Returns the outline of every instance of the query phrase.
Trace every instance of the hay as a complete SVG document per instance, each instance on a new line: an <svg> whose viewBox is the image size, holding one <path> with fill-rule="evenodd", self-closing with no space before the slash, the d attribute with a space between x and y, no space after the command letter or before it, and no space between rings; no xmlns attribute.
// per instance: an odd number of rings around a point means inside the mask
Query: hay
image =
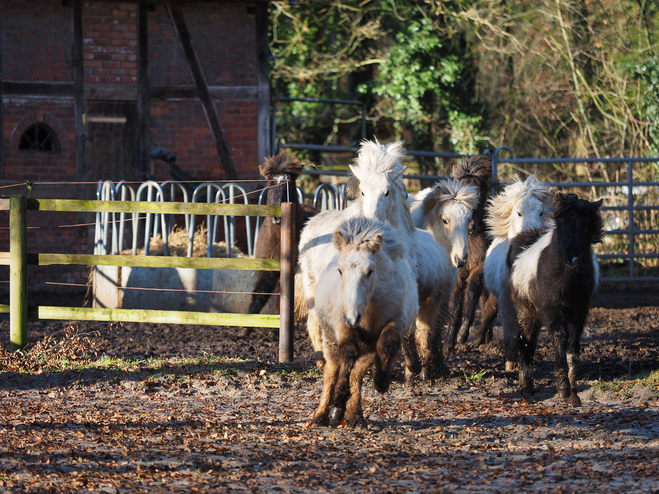
<svg viewBox="0 0 659 494"><path fill-rule="evenodd" d="M168 236L169 255L173 257L186 257L188 246L188 235L186 230L181 227L176 227ZM202 225L196 229L193 241L193 257L207 257L207 246L206 227ZM164 255L164 244L161 234L150 239L149 255L158 256ZM212 257L225 258L229 257L226 242L217 242L212 244ZM232 258L240 258L245 259L250 257L234 245L231 250ZM145 251L144 248L137 250L136 255L144 255ZM122 255L130 255L132 251L130 250L122 251Z"/></svg>

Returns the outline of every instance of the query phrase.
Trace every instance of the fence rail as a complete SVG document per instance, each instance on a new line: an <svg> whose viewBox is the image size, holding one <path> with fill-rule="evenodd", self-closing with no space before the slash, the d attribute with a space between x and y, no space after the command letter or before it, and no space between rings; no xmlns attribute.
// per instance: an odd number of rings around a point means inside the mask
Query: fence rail
<svg viewBox="0 0 659 494"><path fill-rule="evenodd" d="M0 253L0 264L10 265L10 305L0 306L0 312L10 312L10 343L12 351L25 347L28 341L27 318L161 323L269 327L280 327L279 356L281 362L293 360L293 280L295 261L295 203L284 203L280 206L272 206L190 203L157 203L137 201L89 201L54 199L27 199L23 196L14 196L8 199L0 199L0 210L8 210L10 217L10 252ZM202 269L279 270L281 286L280 299L280 315L242 314L155 310L64 307L27 307L27 268L28 264L41 265L64 264L152 267L184 267ZM155 256L95 255L73 254L27 254L27 210L39 211L114 212L172 214L176 213L193 214L272 217L281 215L281 261L259 259L190 258Z"/></svg>

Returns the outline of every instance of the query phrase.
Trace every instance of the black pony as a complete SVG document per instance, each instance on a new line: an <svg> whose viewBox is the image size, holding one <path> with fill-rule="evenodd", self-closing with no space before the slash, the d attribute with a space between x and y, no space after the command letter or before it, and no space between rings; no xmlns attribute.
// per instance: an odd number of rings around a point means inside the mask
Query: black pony
<svg viewBox="0 0 659 494"><path fill-rule="evenodd" d="M516 311L519 327L510 329L519 332L519 337L512 336L509 340L518 342L520 371L520 390L526 394L532 394L534 389L533 368L534 356L541 324L547 329L554 349L556 389L569 405L577 406L581 404L576 387L576 366L580 351L580 339L588 314L591 301L598 287L600 275L597 261L591 245L601 242L603 224L600 212L602 201L592 202L580 199L574 194L559 194L555 195L555 209L553 215L555 226L548 230L530 230L522 233L513 239L507 259L510 274L511 300Z"/></svg>
<svg viewBox="0 0 659 494"><path fill-rule="evenodd" d="M303 203L299 203L296 184L297 177L302 173L303 168L294 154L284 151L272 157L265 158L264 163L259 166L259 171L267 180L267 205L279 205L284 202L292 202L297 204L296 211L295 237L297 242L300 231L309 218L318 213L318 209ZM280 259L281 245L281 218L277 217L265 218L261 226L255 246L254 255L255 259ZM259 271L254 291L258 294L252 295L249 310L249 314L258 314L268 302L272 292L276 290L279 285L279 271ZM242 333L246 335L251 334L251 329L245 328Z"/></svg>
<svg viewBox="0 0 659 494"><path fill-rule="evenodd" d="M479 199L478 206L472 213L468 242L468 261L459 271L456 284L449 303L449 317L444 352L447 358L453 351L457 340L463 344L467 341L470 328L473 324L477 305L482 295L484 300L489 293L484 289L483 272L484 262L490 239L488 238L484 221L486 197L490 187L492 169L490 161L486 156L473 156L464 160L454 171L455 178L464 184L474 186L478 189ZM496 299L494 299L494 318L490 313L489 322L490 328L496 316Z"/></svg>

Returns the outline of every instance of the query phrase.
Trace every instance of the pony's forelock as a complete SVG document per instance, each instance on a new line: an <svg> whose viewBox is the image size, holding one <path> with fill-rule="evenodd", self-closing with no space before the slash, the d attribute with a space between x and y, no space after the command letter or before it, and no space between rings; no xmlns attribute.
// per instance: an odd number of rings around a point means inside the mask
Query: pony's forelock
<svg viewBox="0 0 659 494"><path fill-rule="evenodd" d="M560 218L566 214L571 210L577 210L582 214L584 214L592 226L591 233L590 243L598 243L602 241L604 232L604 227L603 220L601 216L600 208L602 200L592 202L579 198L576 194L572 193L562 194L560 193L555 196L555 208L552 217L555 221L560 221Z"/></svg>
<svg viewBox="0 0 659 494"><path fill-rule="evenodd" d="M397 141L384 145L380 144L376 139L373 141L366 140L362 141L360 149L352 165L359 168L360 172L383 174L389 175L403 172L405 168L400 162L404 155L403 142Z"/></svg>
<svg viewBox="0 0 659 494"><path fill-rule="evenodd" d="M542 203L546 207L550 207L553 196L553 192L547 185L542 182L538 181L536 175L532 174L525 181L519 180L505 187L502 192L488 201L487 212L485 221L490 233L494 237L503 237L507 236L509 230L513 219L512 214L514 206L528 196L532 196ZM550 216L546 215L548 221Z"/></svg>
<svg viewBox="0 0 659 494"><path fill-rule="evenodd" d="M368 218L362 216L358 216L347 219L340 224L337 230L343 237L346 243L357 247L375 242L378 236L382 238L384 248L390 257L395 258L399 257L405 254L405 249L404 245L396 231L386 224L376 219Z"/></svg>
<svg viewBox="0 0 659 494"><path fill-rule="evenodd" d="M481 181L488 181L491 179L492 171L490 159L487 157L482 155L478 155L464 158L462 163L456 167L454 174L457 180L461 180L473 177Z"/></svg>
<svg viewBox="0 0 659 494"><path fill-rule="evenodd" d="M421 205L424 216L428 216L437 207L448 201L454 201L462 204L472 211L478 207L479 197L477 187L464 184L454 178L446 178L436 183L430 192L424 198Z"/></svg>
<svg viewBox="0 0 659 494"><path fill-rule="evenodd" d="M284 150L276 155L265 158L263 164L259 166L260 173L267 178L276 174L286 174L293 175L296 177L302 173L304 167L300 163L295 153L293 153L288 150Z"/></svg>

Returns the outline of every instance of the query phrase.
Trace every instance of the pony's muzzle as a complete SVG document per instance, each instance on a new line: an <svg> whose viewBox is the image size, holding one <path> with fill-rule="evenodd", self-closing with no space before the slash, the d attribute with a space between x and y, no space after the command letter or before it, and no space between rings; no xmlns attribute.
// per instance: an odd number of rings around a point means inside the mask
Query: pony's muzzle
<svg viewBox="0 0 659 494"><path fill-rule="evenodd" d="M280 225L281 221L281 217L272 217L272 220L275 225Z"/></svg>
<svg viewBox="0 0 659 494"><path fill-rule="evenodd" d="M461 268L466 264L467 260L467 258L460 258L458 255L454 256L453 263L457 268Z"/></svg>
<svg viewBox="0 0 659 494"><path fill-rule="evenodd" d="M354 318L352 318L343 313L342 316L343 321L348 328L353 329L359 326L359 322L360 323L362 318L362 314L360 313L356 314Z"/></svg>

